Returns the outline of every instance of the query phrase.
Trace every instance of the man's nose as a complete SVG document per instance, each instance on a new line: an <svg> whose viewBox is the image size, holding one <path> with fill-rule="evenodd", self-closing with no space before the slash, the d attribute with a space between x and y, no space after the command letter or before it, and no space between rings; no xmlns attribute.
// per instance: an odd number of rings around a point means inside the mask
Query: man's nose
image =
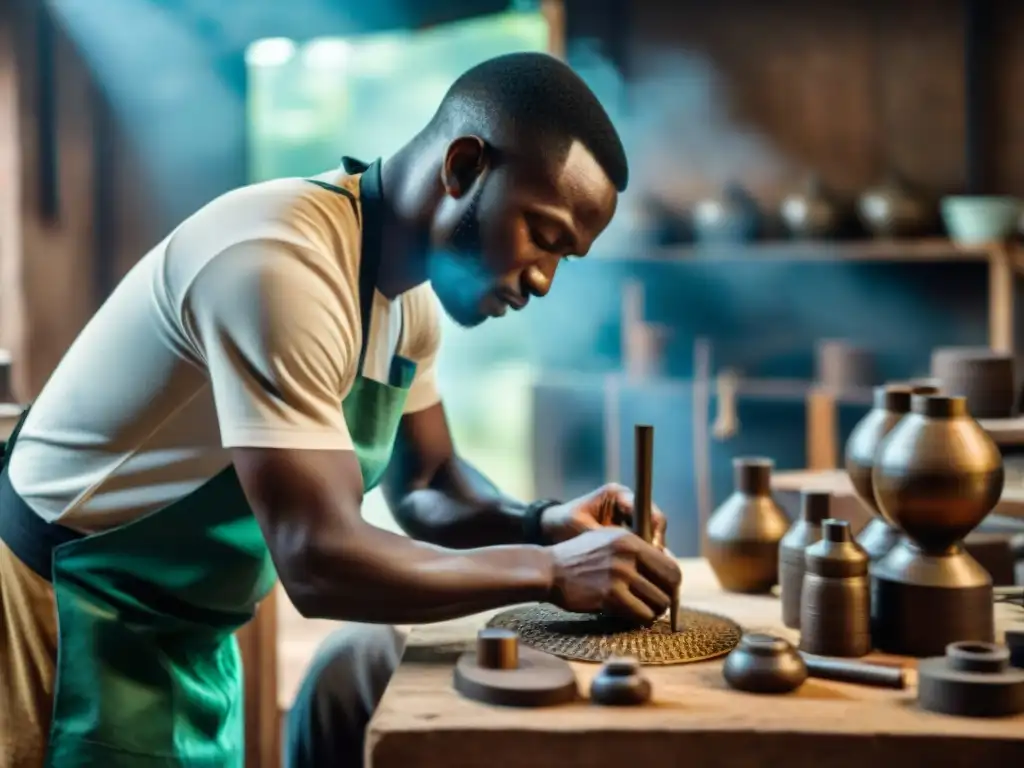
<svg viewBox="0 0 1024 768"><path fill-rule="evenodd" d="M551 288L559 260L556 256L544 259L526 269L524 275L524 291L535 296L542 297L546 296Z"/></svg>

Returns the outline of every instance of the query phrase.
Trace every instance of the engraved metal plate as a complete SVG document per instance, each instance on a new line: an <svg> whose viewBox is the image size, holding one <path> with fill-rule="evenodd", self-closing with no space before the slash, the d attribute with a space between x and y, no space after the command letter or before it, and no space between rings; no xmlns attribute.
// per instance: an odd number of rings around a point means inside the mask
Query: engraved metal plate
<svg viewBox="0 0 1024 768"><path fill-rule="evenodd" d="M497 614L488 625L517 631L523 644L566 659L578 661L601 662L612 656L633 656L644 665L673 665L706 660L727 654L738 644L742 633L740 626L730 619L712 613L684 608L680 609L681 632L671 632L667 617L659 619L650 627L637 628L614 618L567 612L550 605L535 605L516 608Z"/></svg>

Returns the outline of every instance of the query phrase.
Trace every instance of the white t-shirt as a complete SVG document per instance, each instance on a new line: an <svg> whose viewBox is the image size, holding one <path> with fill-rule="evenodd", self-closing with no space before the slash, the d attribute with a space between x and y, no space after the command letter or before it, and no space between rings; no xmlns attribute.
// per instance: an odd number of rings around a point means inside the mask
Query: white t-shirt
<svg viewBox="0 0 1024 768"><path fill-rule="evenodd" d="M198 488L230 463L229 447L340 450L353 448L340 405L356 378L362 341L358 280L362 246L359 222L351 199L302 179L281 179L245 187L220 196L189 218L132 269L79 335L34 403L10 461L11 484L38 515L88 533L111 528L161 508ZM434 360L441 339L435 297L426 283L390 301L376 291L363 374L386 383L395 353L418 363L405 411L414 412L438 403ZM336 170L315 177L346 189L359 199L358 178Z"/></svg>

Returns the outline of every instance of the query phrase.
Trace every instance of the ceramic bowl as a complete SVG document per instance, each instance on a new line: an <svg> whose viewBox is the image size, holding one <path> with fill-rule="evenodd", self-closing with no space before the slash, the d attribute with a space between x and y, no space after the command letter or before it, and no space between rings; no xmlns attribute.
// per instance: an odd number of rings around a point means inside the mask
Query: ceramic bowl
<svg viewBox="0 0 1024 768"><path fill-rule="evenodd" d="M942 217L952 240L962 244L975 244L1005 239L1016 233L1024 205L1020 199L1008 196L948 196L941 201Z"/></svg>

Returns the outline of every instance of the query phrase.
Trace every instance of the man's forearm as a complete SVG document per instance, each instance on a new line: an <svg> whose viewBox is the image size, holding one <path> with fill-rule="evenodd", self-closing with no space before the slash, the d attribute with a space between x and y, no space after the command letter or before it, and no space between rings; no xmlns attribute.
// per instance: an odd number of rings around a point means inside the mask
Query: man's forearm
<svg viewBox="0 0 1024 768"><path fill-rule="evenodd" d="M554 585L554 563L548 549L537 546L517 545L454 551L402 537L362 523L335 537L328 537L303 552L301 557L287 559L299 570L287 574L291 599L307 617L375 623L415 624L448 620L511 604L548 600Z"/></svg>
<svg viewBox="0 0 1024 768"><path fill-rule="evenodd" d="M481 473L462 459L455 457L438 470L428 488L405 493L399 497L388 499L397 521L405 532L418 540L452 548L471 548L523 542L523 514L527 505L505 495Z"/></svg>

